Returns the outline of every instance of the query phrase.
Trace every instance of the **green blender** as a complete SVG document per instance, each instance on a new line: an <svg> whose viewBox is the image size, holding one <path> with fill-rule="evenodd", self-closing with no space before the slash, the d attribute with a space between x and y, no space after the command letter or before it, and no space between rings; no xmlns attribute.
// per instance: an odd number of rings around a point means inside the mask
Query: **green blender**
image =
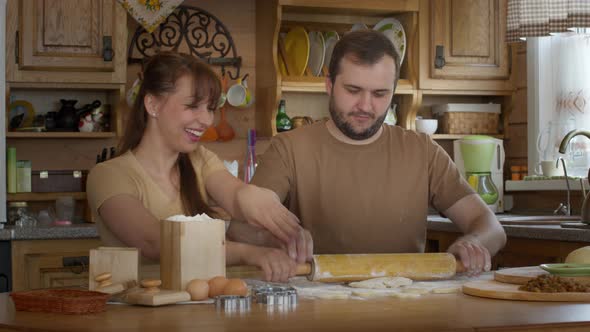
<svg viewBox="0 0 590 332"><path fill-rule="evenodd" d="M489 205L495 204L498 199L498 190L492 179L491 166L492 160L494 156L496 144L492 137L480 135L467 136L460 140L459 144L467 181L470 185L480 196L485 203Z"/></svg>

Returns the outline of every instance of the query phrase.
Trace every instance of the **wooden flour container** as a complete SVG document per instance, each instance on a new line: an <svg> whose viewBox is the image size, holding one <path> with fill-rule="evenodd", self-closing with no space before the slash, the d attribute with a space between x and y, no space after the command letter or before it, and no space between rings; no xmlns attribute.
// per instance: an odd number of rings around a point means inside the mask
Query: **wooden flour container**
<svg viewBox="0 0 590 332"><path fill-rule="evenodd" d="M187 283L194 279L202 279L207 280L215 276L225 276L225 223L221 220L191 221L177 221L163 220L161 223L160 274L163 289L182 291L186 290Z"/></svg>

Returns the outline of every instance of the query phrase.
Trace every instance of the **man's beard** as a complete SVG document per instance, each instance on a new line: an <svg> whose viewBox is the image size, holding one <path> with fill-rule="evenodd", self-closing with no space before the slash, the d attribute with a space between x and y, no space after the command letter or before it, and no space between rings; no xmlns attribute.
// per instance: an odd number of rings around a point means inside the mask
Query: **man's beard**
<svg viewBox="0 0 590 332"><path fill-rule="evenodd" d="M373 125L361 132L356 132L353 128L350 123L346 122L343 116L335 110L334 99L331 95L329 103L329 109L331 117L335 124L338 129L346 136L351 139L356 140L364 140L369 138L376 134L383 124L387 113L386 111L381 117L377 118ZM348 113L351 115L360 114L374 118L374 114L360 111Z"/></svg>

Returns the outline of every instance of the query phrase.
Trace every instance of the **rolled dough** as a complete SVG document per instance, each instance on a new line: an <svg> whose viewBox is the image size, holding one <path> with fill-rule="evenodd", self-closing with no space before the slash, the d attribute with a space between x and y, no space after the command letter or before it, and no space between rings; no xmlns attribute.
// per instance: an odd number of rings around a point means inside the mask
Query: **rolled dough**
<svg viewBox="0 0 590 332"><path fill-rule="evenodd" d="M402 277L382 277L378 278L374 278L358 282L353 282L349 283L349 286L355 288L375 289L398 288L404 286L408 286L412 284L412 280L408 278Z"/></svg>

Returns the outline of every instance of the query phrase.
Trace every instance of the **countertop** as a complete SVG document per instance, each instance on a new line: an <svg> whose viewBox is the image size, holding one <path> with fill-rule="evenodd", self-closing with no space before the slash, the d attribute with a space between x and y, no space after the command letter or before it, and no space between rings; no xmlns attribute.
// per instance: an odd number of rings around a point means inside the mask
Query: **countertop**
<svg viewBox="0 0 590 332"><path fill-rule="evenodd" d="M590 303L534 302L497 300L474 297L460 293L450 294L429 294L414 298L399 298L383 297L365 300L348 299L344 300L312 299L300 298L296 307L269 306L253 303L250 310L245 312L231 312L217 311L215 305L197 304L172 305L161 307L144 307L119 304L108 304L105 312L91 315L66 315L15 311L13 302L6 292L0 295L0 330L39 331L119 331L133 332L170 331L312 331L475 331L581 331L590 330Z"/></svg>
<svg viewBox="0 0 590 332"><path fill-rule="evenodd" d="M40 226L27 228L21 227L5 227L4 229L0 229L0 240L32 240L55 239L72 239L95 238L99 237L95 224L85 223L87 224L74 224L67 226Z"/></svg>
<svg viewBox="0 0 590 332"><path fill-rule="evenodd" d="M558 225L502 225L508 237L527 238L532 239L553 240L579 242L590 242L590 229L563 228ZM427 229L432 231L455 232L461 232L449 219L441 217L437 215L429 215L428 220ZM503 215L506 216L516 216L514 215Z"/></svg>
<svg viewBox="0 0 590 332"><path fill-rule="evenodd" d="M69 239L98 238L99 236L95 224L74 224L70 226L56 226L25 228L6 227L5 229L0 229L0 240L30 240L53 239ZM559 225L536 225L532 226L524 225L503 225L508 237L512 237L536 239L568 241L579 242L590 242L590 229L561 228ZM449 219L440 217L439 215L429 215L427 224L428 230L450 232L459 232L459 230ZM515 216L505 214L504 216Z"/></svg>

